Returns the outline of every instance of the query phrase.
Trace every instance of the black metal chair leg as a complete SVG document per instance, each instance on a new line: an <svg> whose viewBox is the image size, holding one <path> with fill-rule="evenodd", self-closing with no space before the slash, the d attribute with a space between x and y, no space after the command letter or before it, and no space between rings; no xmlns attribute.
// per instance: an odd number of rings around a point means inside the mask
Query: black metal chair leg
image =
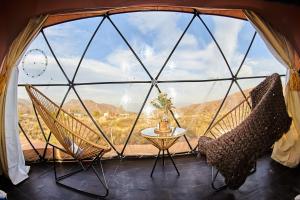
<svg viewBox="0 0 300 200"><path fill-rule="evenodd" d="M53 151L52 153L54 172L56 182L58 183L59 181L71 176L76 174L84 170L85 169L79 169L66 174L61 176L57 176L56 163L55 151L55 147L53 145L52 147L52 151Z"/></svg>
<svg viewBox="0 0 300 200"><path fill-rule="evenodd" d="M102 181L99 174L95 168L94 167L93 165L92 168L97 177L99 181L105 189L105 194L102 196L100 196L104 198L108 196L109 192L109 191L106 180L103 169L102 164L100 158L99 160L100 165L102 173L102 174L104 181L104 182Z"/></svg>
<svg viewBox="0 0 300 200"><path fill-rule="evenodd" d="M214 169L212 166L212 178L211 185L214 190L219 191L224 189L227 188L227 185L225 184L219 187L216 187L215 185L216 177L218 176L219 172L219 171L218 169L215 175L214 173ZM250 174L252 174L256 172L257 164L257 162L255 162L253 167L251 171L250 170Z"/></svg>
<svg viewBox="0 0 300 200"><path fill-rule="evenodd" d="M164 150L162 150L163 152L162 163L163 161L163 166L165 166L165 154Z"/></svg>
<svg viewBox="0 0 300 200"><path fill-rule="evenodd" d="M55 149L53 145L52 147L52 152L53 166L54 170L55 180L57 180L56 164L55 151Z"/></svg>
<svg viewBox="0 0 300 200"><path fill-rule="evenodd" d="M172 162L177 172L178 176L180 176L179 170L178 170L174 161L168 149L167 151L168 155Z"/></svg>
<svg viewBox="0 0 300 200"><path fill-rule="evenodd" d="M215 175L214 173L214 169L212 166L212 174L211 179L212 177L211 184L212 188L217 191L220 191L228 187L227 186L226 184L225 184L221 186L217 187L215 185L216 178L219 173L219 171L218 169Z"/></svg>
<svg viewBox="0 0 300 200"><path fill-rule="evenodd" d="M151 176L152 177L154 170L156 166L157 162L158 161L161 150L159 150L158 154L153 167L151 173L150 177Z"/></svg>
<svg viewBox="0 0 300 200"><path fill-rule="evenodd" d="M78 162L79 162L81 167L79 170L73 171L64 175L60 176L57 176L56 165L56 160L54 151L55 149L53 145L53 160L55 179L56 183L64 187L72 190L78 192L82 193L89 196L94 197L100 198L102 199L108 196L109 192L108 186L107 186L105 177L103 169L101 164L102 174L105 183L104 184L100 177L100 176L96 169L95 169L93 165L96 161L101 159L101 152L96 156L88 167L84 167L81 161L79 159ZM98 179L101 184L105 189L105 191L104 195L102 195L91 193L81 190L75 188L65 184L61 183L60 181L65 179L80 172L89 170L91 167L93 171L96 175Z"/></svg>

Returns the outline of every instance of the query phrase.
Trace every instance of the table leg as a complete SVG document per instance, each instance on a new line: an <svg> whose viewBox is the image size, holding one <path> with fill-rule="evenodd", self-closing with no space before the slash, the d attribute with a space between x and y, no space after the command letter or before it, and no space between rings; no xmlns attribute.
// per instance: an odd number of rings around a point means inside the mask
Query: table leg
<svg viewBox="0 0 300 200"><path fill-rule="evenodd" d="M163 166L165 166L165 154L163 149L162 152L163 150L163 155L162 160L163 158L162 162L163 160Z"/></svg>
<svg viewBox="0 0 300 200"><path fill-rule="evenodd" d="M178 176L180 176L180 174L173 159L170 153L169 152L168 148L167 150L168 156L169 156L177 172Z"/></svg>
<svg viewBox="0 0 300 200"><path fill-rule="evenodd" d="M161 150L159 150L158 154L153 167L151 173L150 177L151 176L152 177L154 170L156 166L157 162L158 161Z"/></svg>

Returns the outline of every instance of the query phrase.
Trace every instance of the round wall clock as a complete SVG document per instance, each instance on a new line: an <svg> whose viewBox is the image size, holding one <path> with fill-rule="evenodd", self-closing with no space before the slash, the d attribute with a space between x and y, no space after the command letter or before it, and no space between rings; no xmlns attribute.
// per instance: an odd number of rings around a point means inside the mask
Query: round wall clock
<svg viewBox="0 0 300 200"><path fill-rule="evenodd" d="M27 51L23 58L22 63L22 69L26 75L27 76L31 78L36 78L41 76L46 71L48 63L48 59L47 56L42 50L38 49L32 49L28 51Z"/></svg>

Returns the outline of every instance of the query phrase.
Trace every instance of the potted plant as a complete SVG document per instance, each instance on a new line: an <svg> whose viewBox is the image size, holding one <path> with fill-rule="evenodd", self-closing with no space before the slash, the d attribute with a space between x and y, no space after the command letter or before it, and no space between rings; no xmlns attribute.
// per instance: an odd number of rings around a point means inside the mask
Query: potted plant
<svg viewBox="0 0 300 200"><path fill-rule="evenodd" d="M159 93L158 97L154 99L151 101L151 105L155 107L157 109L163 112L157 129L155 129L155 132L158 133L167 133L171 132L171 129L168 116L169 116L169 112L174 108L171 98L168 98L167 94L165 93Z"/></svg>

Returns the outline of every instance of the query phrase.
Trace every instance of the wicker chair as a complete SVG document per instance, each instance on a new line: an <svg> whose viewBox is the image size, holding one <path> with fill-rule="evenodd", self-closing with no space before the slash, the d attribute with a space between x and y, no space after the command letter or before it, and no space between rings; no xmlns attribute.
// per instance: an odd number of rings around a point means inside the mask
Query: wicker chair
<svg viewBox="0 0 300 200"><path fill-rule="evenodd" d="M38 113L58 141L63 147L63 149L51 144L53 152L54 171L56 183L76 191L99 197L106 197L109 192L106 181L101 162L101 157L110 150L109 145L102 138L99 134L67 112L61 108L38 90L32 86L28 85L27 84L26 89ZM70 186L66 185L61 182L64 179L82 171L88 170L91 168L96 175L99 181L104 187L105 191L104 195L92 194L88 192L80 190ZM55 148L73 157L80 165L80 169L58 177L57 174L56 167ZM100 175L93 165L99 162L102 170L103 180L101 180ZM92 158L92 160L88 166L84 166L83 160Z"/></svg>
<svg viewBox="0 0 300 200"><path fill-rule="evenodd" d="M211 126L205 135L211 134L215 139L205 136L200 137L198 147L199 153L206 156L207 161L212 167L212 187L218 191L227 187L231 189L238 189L245 181L248 175L252 174L256 168L256 160L271 148L275 141L279 139L284 133L288 131L291 123L291 119L288 115L285 104L280 77L277 73L266 78L266 79L250 92L250 96ZM215 181L219 172L225 177L225 184L220 187L215 187ZM213 167L217 167L217 173L214 175Z"/></svg>
<svg viewBox="0 0 300 200"><path fill-rule="evenodd" d="M216 139L226 133L232 130L248 117L251 112L251 99L249 95L247 98L242 101L219 119L206 131L205 135L209 135Z"/></svg>

